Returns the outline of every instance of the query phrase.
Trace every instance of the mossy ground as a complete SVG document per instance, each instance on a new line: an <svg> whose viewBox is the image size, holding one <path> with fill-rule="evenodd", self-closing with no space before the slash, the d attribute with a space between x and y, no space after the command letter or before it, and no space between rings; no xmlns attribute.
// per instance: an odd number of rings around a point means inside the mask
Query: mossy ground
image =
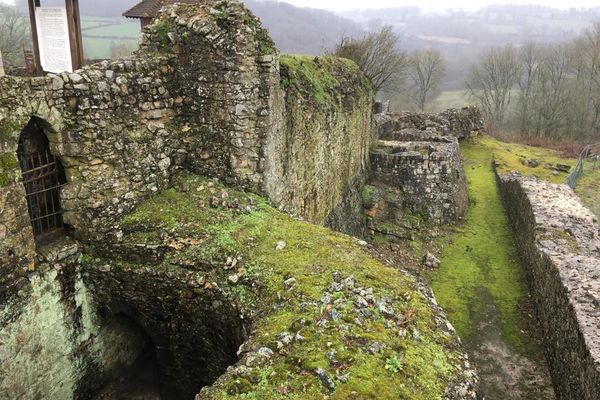
<svg viewBox="0 0 600 400"><path fill-rule="evenodd" d="M573 169L577 163L576 159L564 157L561 153L555 150L518 144L500 142L488 136L479 139L478 143L491 153L499 164L498 170L502 173L507 173L513 170L527 176L533 176L554 183L563 184L567 182L568 174L563 172L557 172L550 167L560 164L568 165ZM600 217L600 169L592 170L591 164L587 164L588 168L585 168L585 174L578 184L575 190L584 204ZM528 159L536 159L540 165L534 168L525 165L521 162Z"/></svg>
<svg viewBox="0 0 600 400"><path fill-rule="evenodd" d="M213 398L278 399L302 398L363 399L441 399L448 384L455 376L459 355L455 340L436 325L434 312L413 281L394 268L386 266L372 256L358 240L323 228L296 220L271 207L260 197L228 189L202 178L187 175L172 189L163 192L143 204L132 214L124 218L121 224L125 232L125 242L153 244L168 242L182 246L169 254L159 268L174 268L178 265L211 265L202 270L207 282L215 282L236 301L243 312L254 315L254 331L249 343L253 347L269 346L275 353L265 364L255 369L250 376L228 379L212 392ZM336 279L352 277L356 280L356 288L372 288L375 299L389 298L395 316L383 315L375 303L372 307L373 315L357 323L353 291L332 291L332 305L320 300ZM244 277L238 284L231 284L226 277L235 271L222 271L225 260L235 255L240 261L235 270ZM292 343L284 349L277 349L276 338L282 332L300 333L306 340ZM317 368L323 368L336 383L335 391L327 389L315 372ZM332 306L340 312L339 320L324 318ZM380 352L368 351L375 341L384 346ZM347 372L350 378L344 383L334 377ZM338 362L332 362L326 354L335 351ZM295 281L291 290L283 282L293 277ZM276 249L279 242L285 242L285 249ZM398 334L407 329L408 335Z"/></svg>
<svg viewBox="0 0 600 400"><path fill-rule="evenodd" d="M493 168L494 153L490 149L503 149L505 145L485 137L468 141L461 146L469 187L469 194L472 204L469 210L463 227L457 228L456 232L445 240L442 262L439 269L432 277L432 285L439 302L445 309L461 337L467 340L477 334L476 329L482 318L486 305L486 299L493 301L500 314L500 326L503 339L517 350L526 351L529 341L522 332L523 326L520 311L520 305L526 293L526 284L515 246L510 226L502 205ZM515 166L521 164L513 158L505 158ZM514 153L507 151L509 155L519 156Z"/></svg>

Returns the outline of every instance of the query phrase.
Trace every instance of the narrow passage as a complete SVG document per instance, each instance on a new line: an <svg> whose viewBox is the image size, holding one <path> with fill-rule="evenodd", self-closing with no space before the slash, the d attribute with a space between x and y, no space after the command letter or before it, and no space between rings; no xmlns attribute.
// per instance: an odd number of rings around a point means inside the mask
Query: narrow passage
<svg viewBox="0 0 600 400"><path fill-rule="evenodd" d="M492 165L493 155L489 148L475 138L463 143L462 150L468 180L471 205L464 225L442 240L443 254L441 266L432 276L432 286L437 298L460 335L471 358L480 374L483 392L488 400L522 399L526 400L555 399L536 328L524 270L519 260L508 219L503 209Z"/></svg>

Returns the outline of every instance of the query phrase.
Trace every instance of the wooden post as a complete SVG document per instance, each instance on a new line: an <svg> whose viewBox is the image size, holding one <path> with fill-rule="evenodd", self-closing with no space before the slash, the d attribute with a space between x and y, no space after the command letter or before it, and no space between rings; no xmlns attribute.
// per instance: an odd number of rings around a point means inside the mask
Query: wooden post
<svg viewBox="0 0 600 400"><path fill-rule="evenodd" d="M83 66L84 62L83 44L82 39L79 6L79 0L65 0L65 4L69 30L69 37L72 61L73 70L79 69Z"/></svg>
<svg viewBox="0 0 600 400"><path fill-rule="evenodd" d="M40 6L40 0L28 0L29 9L30 17L30 22L32 35L33 51L36 71L36 75L41 76L43 72L41 64L39 46L36 19L35 12L35 8Z"/></svg>

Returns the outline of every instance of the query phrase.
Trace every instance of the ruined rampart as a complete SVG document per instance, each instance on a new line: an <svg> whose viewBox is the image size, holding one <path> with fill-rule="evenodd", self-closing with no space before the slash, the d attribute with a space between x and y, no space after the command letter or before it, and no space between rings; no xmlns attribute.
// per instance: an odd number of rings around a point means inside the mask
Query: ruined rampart
<svg viewBox="0 0 600 400"><path fill-rule="evenodd" d="M66 183L59 192L66 228L78 239L98 239L110 231L115 218L132 210L139 201L168 186L173 174L182 169L220 179L228 184L265 194L278 206L313 223L326 224L340 230L358 232L362 224L359 193L365 178L371 122L372 93L368 82L352 62L333 59L304 59L293 65L288 62L281 73L278 53L268 35L254 16L238 2L207 1L197 5L181 5L164 10L156 23L145 30L140 51L129 59L94 64L75 72L30 79L8 77L0 78L0 203L4 212L0 215L0 249L3 287L0 300L17 293L25 282L24 271L35 266L35 248L17 151L23 130L30 125L40 129L50 142L50 150L64 167ZM321 75L307 81L306 69Z"/></svg>
<svg viewBox="0 0 600 400"><path fill-rule="evenodd" d="M439 114L402 112L404 113L380 114L376 116L377 140L370 153L371 175L370 183L384 200L368 205L373 221L397 219L398 212L387 212L384 210L403 209L404 214L411 214L432 223L455 223L465 216L468 204L468 199L466 178L461 158L458 140L484 128L480 113L476 108L467 107L460 110L451 109ZM406 219L403 215L400 219Z"/></svg>
<svg viewBox="0 0 600 400"><path fill-rule="evenodd" d="M92 287L104 277L103 286L136 294L147 278L140 278L133 287L118 286L122 275L101 269L94 278L93 271L82 271L77 245L73 253L49 259L42 254L54 247L43 244L32 228L32 212L45 213L50 205L28 205L27 194L39 195L40 189L26 189L22 177L24 133L41 135L65 171L59 198L67 236L85 244L119 242L125 233L115 223L152 195L170 187L182 170L220 180L230 186L262 194L277 206L308 221L346 231L361 231L360 193L365 179L371 123L372 88L354 64L346 60L303 58L296 64L285 63L280 72L280 56L259 21L240 2L207 0L195 5L180 5L164 9L155 24L145 29L140 50L129 59L101 62L74 72L35 78L0 77L0 349L0 398L83 398L122 367L134 361L144 343L135 329L129 329L131 314L121 322L120 310ZM180 361L189 347L199 348L200 337L210 349L220 347L221 353L201 353L207 359L196 368L189 363L168 364L175 375L172 386L185 389L185 374L205 375L208 383L217 372L201 368L224 368L217 359L229 361L239 341L233 334L224 351L218 329L208 334L203 325L185 326L186 312L178 301L200 295L192 322L218 312L218 287L213 297L198 281L179 281L169 274L166 280L156 278L154 295L162 291L165 302L157 305L139 295L137 303L125 297L120 304L130 303L147 314L137 322L158 345L165 335L174 338L169 344ZM176 333L155 328L165 323L161 313L171 316ZM43 164L43 160L28 160L29 165ZM308 81L306 71L319 75ZM145 247L138 252L146 253L154 251ZM58 199L45 197L47 204ZM58 252L66 249L58 243Z"/></svg>
<svg viewBox="0 0 600 400"><path fill-rule="evenodd" d="M543 333L546 354L558 399L577 399L588 400L597 399L600 392L600 328L599 324L600 292L600 238L596 217L584 206L568 186L552 184L512 173L508 175L499 175L498 179L503 200L515 232L515 240L522 258L525 263L539 322Z"/></svg>

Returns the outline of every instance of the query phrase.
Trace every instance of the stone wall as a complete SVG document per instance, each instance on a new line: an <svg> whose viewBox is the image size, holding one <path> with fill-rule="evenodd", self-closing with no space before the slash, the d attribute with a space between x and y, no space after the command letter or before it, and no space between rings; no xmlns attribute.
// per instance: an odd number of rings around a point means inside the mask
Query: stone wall
<svg viewBox="0 0 600 400"><path fill-rule="evenodd" d="M265 151L268 155L265 174L265 191L275 204L287 212L302 217L311 223L324 224L347 233L361 234L365 224L362 211L361 192L367 176L369 144L374 127L371 113L373 97L371 86L355 64L348 60L326 57L284 56L281 60L281 70L282 86L285 92L280 102L282 109L278 128L268 136Z"/></svg>
<svg viewBox="0 0 600 400"><path fill-rule="evenodd" d="M408 129L412 129L420 131L434 131L442 135L449 135L461 139L468 137L471 132L478 131L482 131L484 127L484 123L482 115L480 111L477 107L470 106L459 109L452 108L437 114L427 113L404 112L385 114L379 114L377 117L379 139L390 140L396 132Z"/></svg>
<svg viewBox="0 0 600 400"><path fill-rule="evenodd" d="M455 223L465 216L468 205L468 198L466 178L461 158L458 139L483 128L478 110L474 108L466 108L461 110L450 109L440 114L408 113L382 114L376 116L378 137L370 156L371 168L371 185L376 188L381 200L367 206L372 209L368 213L375 219L399 219L393 216L384 216L380 211L396 209L412 214L432 223Z"/></svg>
<svg viewBox="0 0 600 400"><path fill-rule="evenodd" d="M166 269L154 262L144 265L129 265L115 259L123 249L111 248L112 259L99 260L89 257L82 261L82 278L94 300L94 304L102 314L108 316L125 315L132 319L150 337L152 348L156 349L161 383L161 399L191 399L204 386L212 384L228 367L237 361L237 350L247 337L239 312L217 284L206 283L203 272L174 268ZM137 253L152 253L152 248L138 249ZM125 258L133 253L126 253Z"/></svg>
<svg viewBox="0 0 600 400"><path fill-rule="evenodd" d="M88 260L81 268L76 254L67 255L68 263L44 256L48 248L35 245L17 151L24 128L35 124L48 138L50 149L64 167L67 184L61 188L60 199L69 236L87 244L118 241L121 234L114 222L151 195L170 186L181 169L220 179L236 187L267 195L279 207L309 221L349 232L359 232L363 225L360 195L364 182L372 125L370 85L352 62L328 58L304 60L295 71L288 62L280 72L280 57L259 21L240 2L207 0L195 5L178 5L164 9L158 20L144 31L140 50L129 59L101 62L74 72L35 78L0 77L0 350L0 398L85 398L121 367L131 364L141 350L137 343L151 341L172 348L171 358L184 361L166 366L177 373L166 386L181 388L187 396L199 388L189 386L187 377L194 373L194 385L209 383L231 360L232 350L243 337L239 321L219 325L220 318L228 314L225 306L218 308L218 290L201 300L197 293L210 291L182 278L128 269L126 278ZM153 281L152 297L160 293L164 302L142 295L149 281ZM143 318L122 306L128 303L145 313ZM206 360L193 366L185 352ZM120 322L120 314L128 315L133 325ZM305 67L319 79L306 80ZM188 310L182 305L183 299L194 299ZM216 330L197 322L203 319L211 322ZM236 343L223 343L225 336ZM163 330L168 320L171 331Z"/></svg>
<svg viewBox="0 0 600 400"><path fill-rule="evenodd" d="M543 333L546 355L553 380L558 399L577 399L588 400L597 399L600 392L600 282L598 278L600 271L600 236L596 218L580 201L571 189L564 185L556 185L512 173L508 175L499 175L498 179L504 203L514 229L516 244L525 263L540 325Z"/></svg>
<svg viewBox="0 0 600 400"><path fill-rule="evenodd" d="M93 297L82 281L81 270L77 262L79 254L78 246L71 241L58 242L51 248L47 248L38 265L41 274L32 275L26 296L12 298L10 304L4 304L0 310L0 362L2 366L0 373L0 399L59 399L86 398L108 379L135 361L145 344L144 333L137 327L122 321L108 320L98 313Z"/></svg>
<svg viewBox="0 0 600 400"><path fill-rule="evenodd" d="M319 80L307 81L302 73L296 74L291 87L289 68L280 74L279 57L272 41L257 19L240 2L207 0L195 5L178 5L165 9L155 24L144 30L141 48L132 58L94 64L75 72L30 79L4 76L0 80L0 230L0 304L27 285L26 270L35 268L35 245L16 151L22 130L33 118L49 139L51 152L58 157L65 170L67 183L60 191L65 221L73 237L85 240L98 240L104 238L117 217L132 210L140 200L168 186L175 171L185 169L222 180L239 187L266 194L280 207L311 222L329 225L341 230L359 232L362 223L359 196L364 182L370 132L372 92L365 78L351 62L327 59L307 61L311 69L322 75Z"/></svg>

